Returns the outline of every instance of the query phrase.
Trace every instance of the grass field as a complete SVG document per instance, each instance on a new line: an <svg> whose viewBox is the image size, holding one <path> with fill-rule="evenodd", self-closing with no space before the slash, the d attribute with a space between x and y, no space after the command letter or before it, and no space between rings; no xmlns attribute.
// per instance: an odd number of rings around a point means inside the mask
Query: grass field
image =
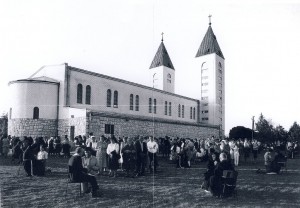
<svg viewBox="0 0 300 208"><path fill-rule="evenodd" d="M287 207L300 207L300 159L294 159L288 160L288 171L278 175L272 175L256 174L257 168L264 168L262 160L255 164L242 164L237 169L239 173L237 185L237 189L238 197L222 199L212 197L209 193L204 192L200 187L206 164L204 163L193 164L191 169L176 169L174 164L170 164L169 161L160 158L159 165L159 173L154 176L149 174L143 177L133 179L120 176L116 178L110 178L106 176L97 176L97 179L103 193L103 197L99 198L91 198L91 195L87 195L79 196L79 184L69 184L68 195L65 194L67 179L67 168L66 170L67 159L59 158L50 158L48 162L49 167L52 169L52 173L44 177L25 177L25 173L22 166L18 175L18 165L10 163L10 159L0 158L0 179L1 183L0 198L1 207L93 207L170 207ZM260 154L260 158L264 157Z"/></svg>

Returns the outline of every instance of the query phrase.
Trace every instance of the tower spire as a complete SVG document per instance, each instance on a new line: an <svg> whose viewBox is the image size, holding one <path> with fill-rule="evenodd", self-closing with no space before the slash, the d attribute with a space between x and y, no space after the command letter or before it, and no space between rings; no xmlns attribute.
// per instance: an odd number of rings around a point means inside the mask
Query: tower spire
<svg viewBox="0 0 300 208"><path fill-rule="evenodd" d="M212 15L207 16L209 17L209 27L211 24L211 19Z"/></svg>

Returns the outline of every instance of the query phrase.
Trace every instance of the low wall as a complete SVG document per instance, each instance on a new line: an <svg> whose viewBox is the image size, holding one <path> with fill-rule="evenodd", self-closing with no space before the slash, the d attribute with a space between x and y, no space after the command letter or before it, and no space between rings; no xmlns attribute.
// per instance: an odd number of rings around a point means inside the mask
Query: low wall
<svg viewBox="0 0 300 208"><path fill-rule="evenodd" d="M48 136L46 137L52 136L56 136L57 132L57 120L55 119L31 119L21 118L19 119L9 119L8 122L8 135L19 137L25 136L38 137L43 136L41 137Z"/></svg>
<svg viewBox="0 0 300 208"><path fill-rule="evenodd" d="M153 135L156 137L162 137L169 136L173 137L192 138L205 138L213 136L218 137L219 135L219 128L214 126L214 127L207 126L199 124L194 125L182 124L175 123L169 122L145 120L141 120L124 118L117 118L98 116L92 116L87 126L89 132L93 132L94 135L98 137L105 134L105 124L110 124L114 125L114 133L116 137L129 136L133 136L142 135L144 136Z"/></svg>

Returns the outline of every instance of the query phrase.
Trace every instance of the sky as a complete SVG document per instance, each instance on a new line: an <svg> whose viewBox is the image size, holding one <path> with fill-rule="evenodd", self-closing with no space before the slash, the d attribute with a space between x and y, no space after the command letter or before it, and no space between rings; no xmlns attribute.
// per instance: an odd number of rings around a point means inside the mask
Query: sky
<svg viewBox="0 0 300 208"><path fill-rule="evenodd" d="M193 70L201 70L195 55L208 28L208 16L212 14L212 27L225 58L225 134L229 133L230 129L236 126L244 126L251 129L251 119L254 115L256 122L261 112L274 126L282 125L287 131L294 122L300 123L299 110L300 104L299 83L300 71L300 0L263 1L259 0L246 1L189 0L185 1L169 0L151 0L147 1L135 0L29 0L0 0L0 67L1 71L0 82L0 112L7 112L9 108L8 98L9 94L8 81L27 78L41 67L47 65L67 63L71 66L146 85L151 86L149 79L149 68L161 40L161 33L164 32L164 42L174 66L176 75L175 84L175 93L200 100L201 90L193 84L200 81L200 77L193 76Z"/></svg>

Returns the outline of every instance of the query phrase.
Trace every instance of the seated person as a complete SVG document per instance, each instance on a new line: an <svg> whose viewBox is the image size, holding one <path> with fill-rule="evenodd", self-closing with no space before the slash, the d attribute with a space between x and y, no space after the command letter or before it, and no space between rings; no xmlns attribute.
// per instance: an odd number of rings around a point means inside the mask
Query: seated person
<svg viewBox="0 0 300 208"><path fill-rule="evenodd" d="M40 150L37 155L37 159L35 163L36 167L35 168L35 174L39 176L43 176L45 173L46 166L46 162L48 158L48 154L45 150L43 146L44 145L40 145Z"/></svg>
<svg viewBox="0 0 300 208"><path fill-rule="evenodd" d="M85 156L82 158L83 162L83 167L87 169L87 173L93 174L93 175L98 173L100 168L99 168L98 164L97 159L96 157L92 155L92 149L87 147L86 149L85 147L85 152L84 150Z"/></svg>
<svg viewBox="0 0 300 208"><path fill-rule="evenodd" d="M275 172L275 173L279 174L282 166L283 166L283 164L279 162L286 162L286 159L284 155L283 155L279 150L275 152L275 155L273 161L271 163L271 172Z"/></svg>
<svg viewBox="0 0 300 208"><path fill-rule="evenodd" d="M222 175L223 177L223 170L234 170L234 168L230 161L227 158L227 154L223 152L224 153L221 153L219 157L220 161L221 162L217 164L214 170L214 175L210 177L210 181L209 181L211 193L214 195L212 196L220 196L222 192L222 188L223 180Z"/></svg>
<svg viewBox="0 0 300 208"><path fill-rule="evenodd" d="M267 148L266 153L264 155L264 162L266 170L266 173L270 173L271 171L272 156L271 153L270 148Z"/></svg>
<svg viewBox="0 0 300 208"><path fill-rule="evenodd" d="M208 191L209 185L209 183L210 177L214 175L214 171L216 166L219 162L219 160L216 155L215 153L211 153L210 157L207 164L207 169L205 173L204 174L204 180L202 185L202 189L205 189L203 190Z"/></svg>
<svg viewBox="0 0 300 208"><path fill-rule="evenodd" d="M82 148L81 147L77 147L75 151L75 154L70 158L68 163L69 169L69 173L70 173L72 177L71 180L75 182L89 182L92 187L92 197L99 197L101 196L99 192L99 187L97 183L96 177L92 175L87 173L87 169L83 168L83 166L82 157L84 153Z"/></svg>
<svg viewBox="0 0 300 208"><path fill-rule="evenodd" d="M98 173L100 169L98 165L98 162L95 156L92 155L92 149L88 147L86 147L84 152L85 156L82 158L83 162L83 166L87 171L87 173L94 175ZM88 183L86 182L82 184L82 188L83 192L89 192L88 185Z"/></svg>

